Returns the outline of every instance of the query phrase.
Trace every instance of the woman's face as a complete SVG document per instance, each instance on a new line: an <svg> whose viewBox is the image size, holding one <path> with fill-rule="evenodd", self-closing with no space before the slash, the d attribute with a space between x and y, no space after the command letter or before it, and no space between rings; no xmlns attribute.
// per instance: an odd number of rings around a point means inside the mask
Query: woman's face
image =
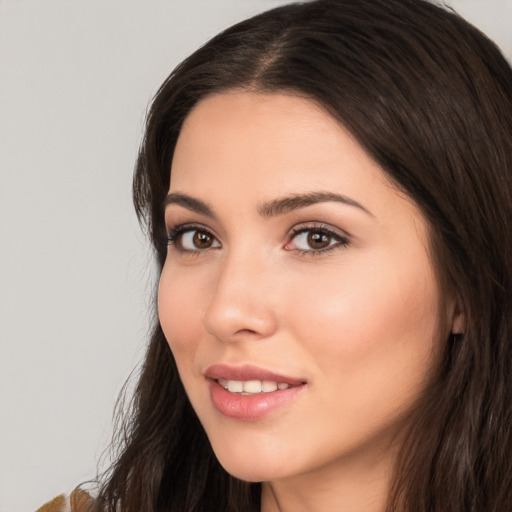
<svg viewBox="0 0 512 512"><path fill-rule="evenodd" d="M175 150L165 217L170 240L159 288L159 318L176 361L185 389L221 464L233 475L249 481L276 480L322 472L344 471L355 464L378 464L389 455L392 440L424 385L451 327L451 309L442 298L429 257L426 224L416 205L394 189L378 166L342 126L312 101L286 94L260 94L236 91L204 98L186 119Z"/></svg>

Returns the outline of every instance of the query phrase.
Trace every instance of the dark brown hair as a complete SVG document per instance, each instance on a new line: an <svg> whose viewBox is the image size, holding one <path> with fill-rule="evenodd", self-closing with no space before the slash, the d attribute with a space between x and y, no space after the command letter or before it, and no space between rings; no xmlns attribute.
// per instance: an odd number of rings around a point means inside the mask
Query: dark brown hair
<svg viewBox="0 0 512 512"><path fill-rule="evenodd" d="M347 127L395 185L415 201L430 225L432 258L447 292L457 295L465 314L465 333L446 340L443 360L413 411L408 434L396 466L389 497L388 511L415 512L504 512L512 509L512 69L492 42L457 15L423 0L320 0L280 7L238 24L215 37L177 67L157 92L149 113L134 177L134 205L150 236L161 269L167 252L162 203L168 191L173 151L184 119L197 102L208 95L234 88L270 93L282 90L311 98ZM119 432L119 454L102 486L97 503L98 510L132 512L259 511L260 485L231 478L219 465L182 386L174 360L157 320L129 414Z"/></svg>

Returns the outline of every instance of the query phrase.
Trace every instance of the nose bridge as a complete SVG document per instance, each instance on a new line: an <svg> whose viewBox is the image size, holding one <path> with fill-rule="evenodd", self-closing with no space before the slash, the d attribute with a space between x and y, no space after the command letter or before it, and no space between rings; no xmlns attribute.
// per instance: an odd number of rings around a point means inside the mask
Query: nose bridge
<svg viewBox="0 0 512 512"><path fill-rule="evenodd" d="M277 325L275 313L271 305L271 298L267 285L271 274L270 261L267 254L248 245L244 248L228 251L219 266L217 279L203 317L206 330L216 338L225 341L235 341L245 336L256 337L268 337L273 333Z"/></svg>

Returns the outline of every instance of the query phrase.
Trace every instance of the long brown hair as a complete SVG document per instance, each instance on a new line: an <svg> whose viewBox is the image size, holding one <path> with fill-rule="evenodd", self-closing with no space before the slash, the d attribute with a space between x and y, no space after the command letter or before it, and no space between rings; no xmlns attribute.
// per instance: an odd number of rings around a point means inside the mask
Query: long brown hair
<svg viewBox="0 0 512 512"><path fill-rule="evenodd" d="M408 434L396 466L389 497L388 511L415 512L505 512L512 507L512 70L495 45L460 17L424 0L320 0L280 7L238 24L215 37L176 68L157 92L149 113L134 177L134 206L150 237L161 269L167 252L162 203L169 187L171 160L182 123L195 104L207 95L233 88L265 92L287 91L311 98L347 127L395 185L416 202L430 226L432 258L444 287L458 297L466 317L464 334L446 339L443 361L413 411ZM257 511L260 505L260 485L243 482L228 475L218 463L183 388L172 355L157 320L130 410L118 434L118 457L104 480L97 502L97 510L132 512Z"/></svg>

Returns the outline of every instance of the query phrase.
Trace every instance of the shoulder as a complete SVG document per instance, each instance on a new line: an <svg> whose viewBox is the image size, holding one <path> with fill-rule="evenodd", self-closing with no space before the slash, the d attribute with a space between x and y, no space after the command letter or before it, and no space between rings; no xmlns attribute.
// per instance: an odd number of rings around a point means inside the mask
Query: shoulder
<svg viewBox="0 0 512 512"><path fill-rule="evenodd" d="M55 498L38 509L36 512L91 512L92 510L93 500L88 493L80 489L76 489L68 496L63 494Z"/></svg>

